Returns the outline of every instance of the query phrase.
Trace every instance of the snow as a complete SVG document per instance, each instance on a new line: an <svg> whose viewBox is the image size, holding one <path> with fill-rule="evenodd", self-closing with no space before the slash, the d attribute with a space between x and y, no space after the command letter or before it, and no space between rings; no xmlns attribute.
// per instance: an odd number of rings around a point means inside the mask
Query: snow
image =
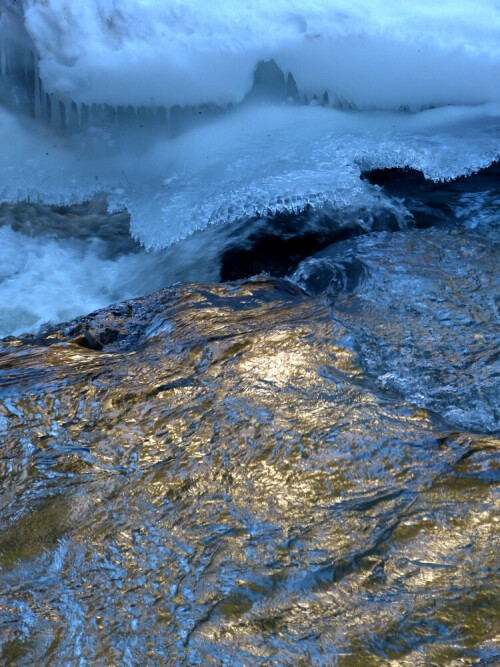
<svg viewBox="0 0 500 667"><path fill-rule="evenodd" d="M329 98L365 109L417 108L447 104L473 104L499 100L500 48L500 3L496 0L440 0L328 0L248 0L244 4L228 0L201 1L197 0L89 0L71 3L66 0L22 0L26 30L40 57L40 72L46 90L79 103L106 103L111 105L160 106L240 103L251 88L254 70L258 61L274 59L285 73L292 72L302 94L319 97L328 91ZM4 21L0 15L0 40ZM13 14L7 2L7 16Z"/></svg>

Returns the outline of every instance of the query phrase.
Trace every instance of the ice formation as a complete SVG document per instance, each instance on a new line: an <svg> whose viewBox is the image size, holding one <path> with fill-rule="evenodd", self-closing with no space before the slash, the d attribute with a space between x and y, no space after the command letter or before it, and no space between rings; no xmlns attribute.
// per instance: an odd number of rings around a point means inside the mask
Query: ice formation
<svg viewBox="0 0 500 667"><path fill-rule="evenodd" d="M243 5L223 0L206 3L195 0L90 0L84 3L69 3L64 0L0 0L0 137L2 145L0 194L4 200L29 197L51 202L82 200L98 192L106 193L113 208L127 207L132 215L132 231L146 247L166 246L212 223L312 205L351 206L354 201L373 206L379 195L359 179L360 169L372 166L408 165L422 170L429 178L444 179L481 168L499 156L500 4L495 0L484 0L479 5L471 0L409 2L400 0L307 0L251 0Z"/></svg>
<svg viewBox="0 0 500 667"><path fill-rule="evenodd" d="M273 58L285 74L291 72L302 95L321 98L326 92L330 102L350 104L360 108L417 108L430 105L476 103L498 100L500 94L497 85L500 63L500 6L496 0L456 0L411 2L407 0L306 0L251 0L243 4L225 0L208 3L197 0L168 1L160 0L90 0L84 3L69 3L65 0L24 0L15 2L4 0L0 35L36 52L40 60L40 72L46 91L81 104L133 105L149 107L240 103L251 88L255 64Z"/></svg>

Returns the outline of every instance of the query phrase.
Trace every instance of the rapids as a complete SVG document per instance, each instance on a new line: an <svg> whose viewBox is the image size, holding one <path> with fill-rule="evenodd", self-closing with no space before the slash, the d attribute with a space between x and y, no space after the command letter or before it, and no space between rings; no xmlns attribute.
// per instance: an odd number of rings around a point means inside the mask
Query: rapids
<svg viewBox="0 0 500 667"><path fill-rule="evenodd" d="M497 0L383 0L250 0L246 2L183 0L0 0L0 664L11 666L210 665L466 666L499 664L500 438L500 252L500 6Z"/></svg>

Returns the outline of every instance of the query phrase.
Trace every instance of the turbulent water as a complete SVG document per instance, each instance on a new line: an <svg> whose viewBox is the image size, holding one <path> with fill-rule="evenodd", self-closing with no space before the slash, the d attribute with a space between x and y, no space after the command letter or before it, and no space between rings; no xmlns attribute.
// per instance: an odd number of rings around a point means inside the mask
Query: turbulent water
<svg viewBox="0 0 500 667"><path fill-rule="evenodd" d="M500 277L500 97L500 9L494 0L433 3L375 2L251 2L237 10L229 3L93 0L77 8L61 0L0 1L0 415L0 665L204 665L475 666L500 664Z"/></svg>
<svg viewBox="0 0 500 667"><path fill-rule="evenodd" d="M290 279L257 278L236 283L180 285L37 334L3 340L0 360L2 479L0 556L2 657L6 664L375 664L496 664L500 658L498 636L499 469L498 225L494 223L499 192L470 192L462 185L457 192L433 192L424 199L445 200L456 217L437 226L371 233L337 242L298 265ZM434 209L420 197L421 220Z"/></svg>

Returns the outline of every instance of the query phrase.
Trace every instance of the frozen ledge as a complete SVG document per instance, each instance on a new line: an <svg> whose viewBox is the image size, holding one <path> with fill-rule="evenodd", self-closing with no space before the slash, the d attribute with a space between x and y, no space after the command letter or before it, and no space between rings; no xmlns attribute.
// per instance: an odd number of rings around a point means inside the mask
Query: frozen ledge
<svg viewBox="0 0 500 667"><path fill-rule="evenodd" d="M328 3L312 0L305 7L297 0L277 0L270 5L262 0L252 0L244 9L224 0L211 5L194 0L186 0L180 5L173 2L128 0L116 6L104 0L90 0L85 4L62 1L8 0L0 10L0 102L63 127L127 123L167 123L173 128L198 116L215 115L245 103L266 100L364 110L418 110L449 105L472 105L500 101L500 7L495 0L484 0L479 8L472 0L445 2L438 8L429 0L423 0L409 11L397 0L359 0L354 8L345 0Z"/></svg>

